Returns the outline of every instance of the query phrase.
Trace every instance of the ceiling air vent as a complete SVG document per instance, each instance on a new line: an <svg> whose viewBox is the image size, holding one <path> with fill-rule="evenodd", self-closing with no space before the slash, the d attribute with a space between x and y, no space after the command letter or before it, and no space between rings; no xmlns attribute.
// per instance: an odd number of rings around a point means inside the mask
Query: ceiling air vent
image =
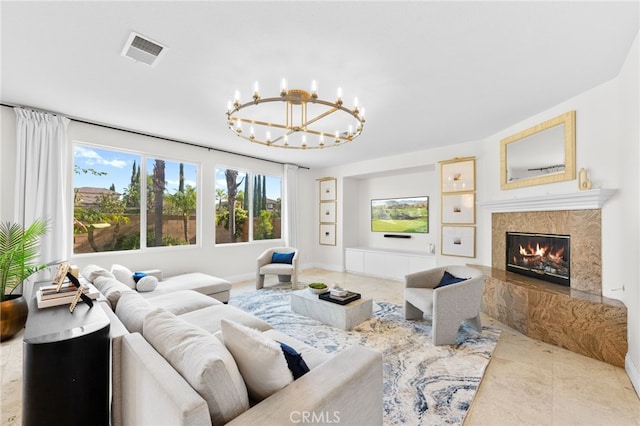
<svg viewBox="0 0 640 426"><path fill-rule="evenodd" d="M123 49L121 55L139 62L141 62L151 66L155 66L158 60L167 48L139 34L132 32Z"/></svg>

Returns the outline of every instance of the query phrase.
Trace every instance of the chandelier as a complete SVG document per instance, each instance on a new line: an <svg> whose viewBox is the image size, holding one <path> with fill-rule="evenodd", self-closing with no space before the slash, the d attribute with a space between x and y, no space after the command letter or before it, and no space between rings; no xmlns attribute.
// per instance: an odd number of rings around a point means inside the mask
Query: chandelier
<svg viewBox="0 0 640 426"><path fill-rule="evenodd" d="M352 109L343 106L342 89L338 88L335 102L319 99L316 80L312 82L310 92L298 89L287 89L287 80L283 78L280 87L280 96L262 98L259 91L258 82L254 83L252 99L242 104L239 91L235 90L234 101L229 101L227 107L227 122L229 129L242 138L258 144L289 149L315 149L339 145L353 140L361 134L365 123L364 108L360 108L356 97Z"/></svg>

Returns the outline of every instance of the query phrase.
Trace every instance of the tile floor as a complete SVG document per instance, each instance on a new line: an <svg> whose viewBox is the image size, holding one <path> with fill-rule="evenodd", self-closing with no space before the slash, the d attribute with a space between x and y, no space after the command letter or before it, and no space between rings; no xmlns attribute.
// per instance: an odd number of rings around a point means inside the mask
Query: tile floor
<svg viewBox="0 0 640 426"><path fill-rule="evenodd" d="M465 425L609 425L613 426L640 425L640 401L623 369L529 338L510 328L486 316L483 322L503 330L501 337L474 401L465 421ZM21 425L22 332L12 340L0 345L0 376L2 387L0 410L0 424L10 426ZM402 305L402 282L318 269L310 269L302 272L299 279L306 283L317 281L334 284L369 295L375 300L382 300ZM254 280L233 284L232 295L255 290ZM277 285L277 280L267 278L267 286Z"/></svg>

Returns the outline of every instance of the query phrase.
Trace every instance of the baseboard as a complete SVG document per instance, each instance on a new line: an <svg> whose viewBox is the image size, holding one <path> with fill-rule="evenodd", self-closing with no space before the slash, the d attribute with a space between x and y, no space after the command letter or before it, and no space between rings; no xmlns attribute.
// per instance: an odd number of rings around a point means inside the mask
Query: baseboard
<svg viewBox="0 0 640 426"><path fill-rule="evenodd" d="M640 372L636 366L633 363L628 352L625 358L625 369L639 398L640 398Z"/></svg>

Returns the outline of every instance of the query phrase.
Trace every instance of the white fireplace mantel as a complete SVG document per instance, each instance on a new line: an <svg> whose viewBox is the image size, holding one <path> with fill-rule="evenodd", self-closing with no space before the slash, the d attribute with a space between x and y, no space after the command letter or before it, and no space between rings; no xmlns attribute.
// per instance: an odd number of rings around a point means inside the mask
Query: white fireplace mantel
<svg viewBox="0 0 640 426"><path fill-rule="evenodd" d="M615 194L616 190L612 189L599 188L597 189L587 190L561 194L550 194L539 196L517 198L488 201L478 201L477 205L492 212L544 211L569 210L599 209Z"/></svg>

